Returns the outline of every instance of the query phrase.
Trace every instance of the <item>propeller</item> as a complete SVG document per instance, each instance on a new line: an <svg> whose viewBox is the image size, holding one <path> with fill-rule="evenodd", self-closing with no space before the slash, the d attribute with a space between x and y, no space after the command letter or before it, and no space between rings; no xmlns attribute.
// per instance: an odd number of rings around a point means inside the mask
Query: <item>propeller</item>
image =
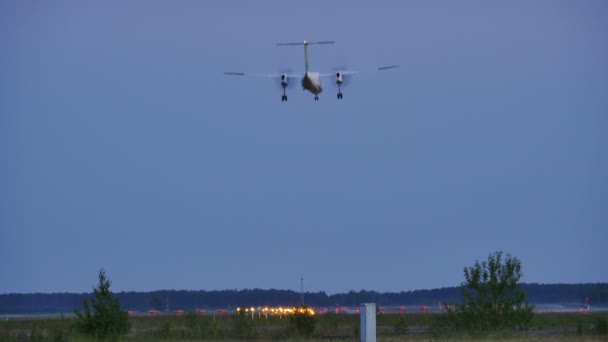
<svg viewBox="0 0 608 342"><path fill-rule="evenodd" d="M354 73L347 68L348 67L340 66L342 67L337 67L333 69L335 73L335 75L333 78L333 82L334 86L338 87L338 85L342 88L343 88L347 86L351 83L352 79L352 73Z"/></svg>
<svg viewBox="0 0 608 342"><path fill-rule="evenodd" d="M281 89L285 86L286 89L291 89L296 85L297 81L297 80L292 77L288 76L293 74L293 70L290 68L281 68L277 74L276 75L275 79L278 80L274 83Z"/></svg>
<svg viewBox="0 0 608 342"><path fill-rule="evenodd" d="M252 76L259 77L263 77L272 79L273 83L279 87L279 89L284 89L282 88L288 89L292 88L297 82L298 76L294 74L290 68L280 68L279 72L267 74L257 74ZM230 75L237 75L241 76L245 73L235 72L226 72L223 74Z"/></svg>

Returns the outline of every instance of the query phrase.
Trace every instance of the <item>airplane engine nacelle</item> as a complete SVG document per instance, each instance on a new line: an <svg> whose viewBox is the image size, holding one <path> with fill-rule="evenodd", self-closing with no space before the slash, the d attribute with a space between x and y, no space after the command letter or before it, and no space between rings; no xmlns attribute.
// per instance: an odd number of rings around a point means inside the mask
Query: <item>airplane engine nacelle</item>
<svg viewBox="0 0 608 342"><path fill-rule="evenodd" d="M281 74L281 85L284 87L288 85L288 78L286 74Z"/></svg>
<svg viewBox="0 0 608 342"><path fill-rule="evenodd" d="M340 85L343 83L343 74L341 72L337 72L336 75L336 83Z"/></svg>

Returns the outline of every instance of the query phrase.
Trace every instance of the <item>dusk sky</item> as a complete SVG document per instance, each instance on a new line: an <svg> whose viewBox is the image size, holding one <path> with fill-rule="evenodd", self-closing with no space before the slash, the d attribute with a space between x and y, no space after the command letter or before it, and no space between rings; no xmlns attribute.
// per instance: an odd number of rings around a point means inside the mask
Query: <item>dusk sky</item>
<svg viewBox="0 0 608 342"><path fill-rule="evenodd" d="M0 293L91 291L103 266L117 291L146 291L164 289L298 289L303 276L306 290L333 293L352 290L402 291L457 286L463 281L463 268L497 250L509 252L523 262L524 282L545 283L608 282L608 1L93 1L7 1L0 1ZM319 102L297 85L288 91L289 101L283 104L276 79L224 76L224 70L255 74L305 70L302 46L277 47L275 43L304 41L333 40L336 45L310 46L311 70L330 73L338 66L358 71L338 102L332 78L326 78ZM400 64L399 69L376 71L380 65Z"/></svg>

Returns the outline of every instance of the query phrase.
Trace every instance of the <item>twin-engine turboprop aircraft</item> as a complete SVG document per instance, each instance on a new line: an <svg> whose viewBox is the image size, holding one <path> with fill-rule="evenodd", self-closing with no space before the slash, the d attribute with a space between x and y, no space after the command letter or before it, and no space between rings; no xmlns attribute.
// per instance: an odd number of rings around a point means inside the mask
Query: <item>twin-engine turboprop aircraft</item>
<svg viewBox="0 0 608 342"><path fill-rule="evenodd" d="M315 101L319 100L319 95L323 90L321 78L334 76L336 84L338 88L337 99L343 99L342 87L346 78L353 74L357 74L357 71L347 70L340 70L333 73L310 72L309 62L308 45L323 45L334 44L334 41L325 41L309 42L305 40L304 42L290 43L280 43L276 46L304 46L305 60L305 70L304 74L281 73L277 73L258 75L253 75L259 77L267 77L278 78L283 91L281 101L287 101L287 97L286 90L290 84L290 80L301 78L301 83L303 90L307 90L315 95ZM224 72L225 75L240 76L246 76L245 72ZM386 70L399 67L399 65L380 66L377 70Z"/></svg>

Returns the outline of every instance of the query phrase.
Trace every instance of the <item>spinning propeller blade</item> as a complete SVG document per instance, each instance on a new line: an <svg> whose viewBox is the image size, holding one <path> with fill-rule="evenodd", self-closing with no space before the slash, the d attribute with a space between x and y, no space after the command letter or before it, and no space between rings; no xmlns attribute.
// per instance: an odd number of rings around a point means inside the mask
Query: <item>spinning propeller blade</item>
<svg viewBox="0 0 608 342"><path fill-rule="evenodd" d="M378 70L385 70L397 68L401 65L391 65L389 66L383 66L378 68Z"/></svg>

